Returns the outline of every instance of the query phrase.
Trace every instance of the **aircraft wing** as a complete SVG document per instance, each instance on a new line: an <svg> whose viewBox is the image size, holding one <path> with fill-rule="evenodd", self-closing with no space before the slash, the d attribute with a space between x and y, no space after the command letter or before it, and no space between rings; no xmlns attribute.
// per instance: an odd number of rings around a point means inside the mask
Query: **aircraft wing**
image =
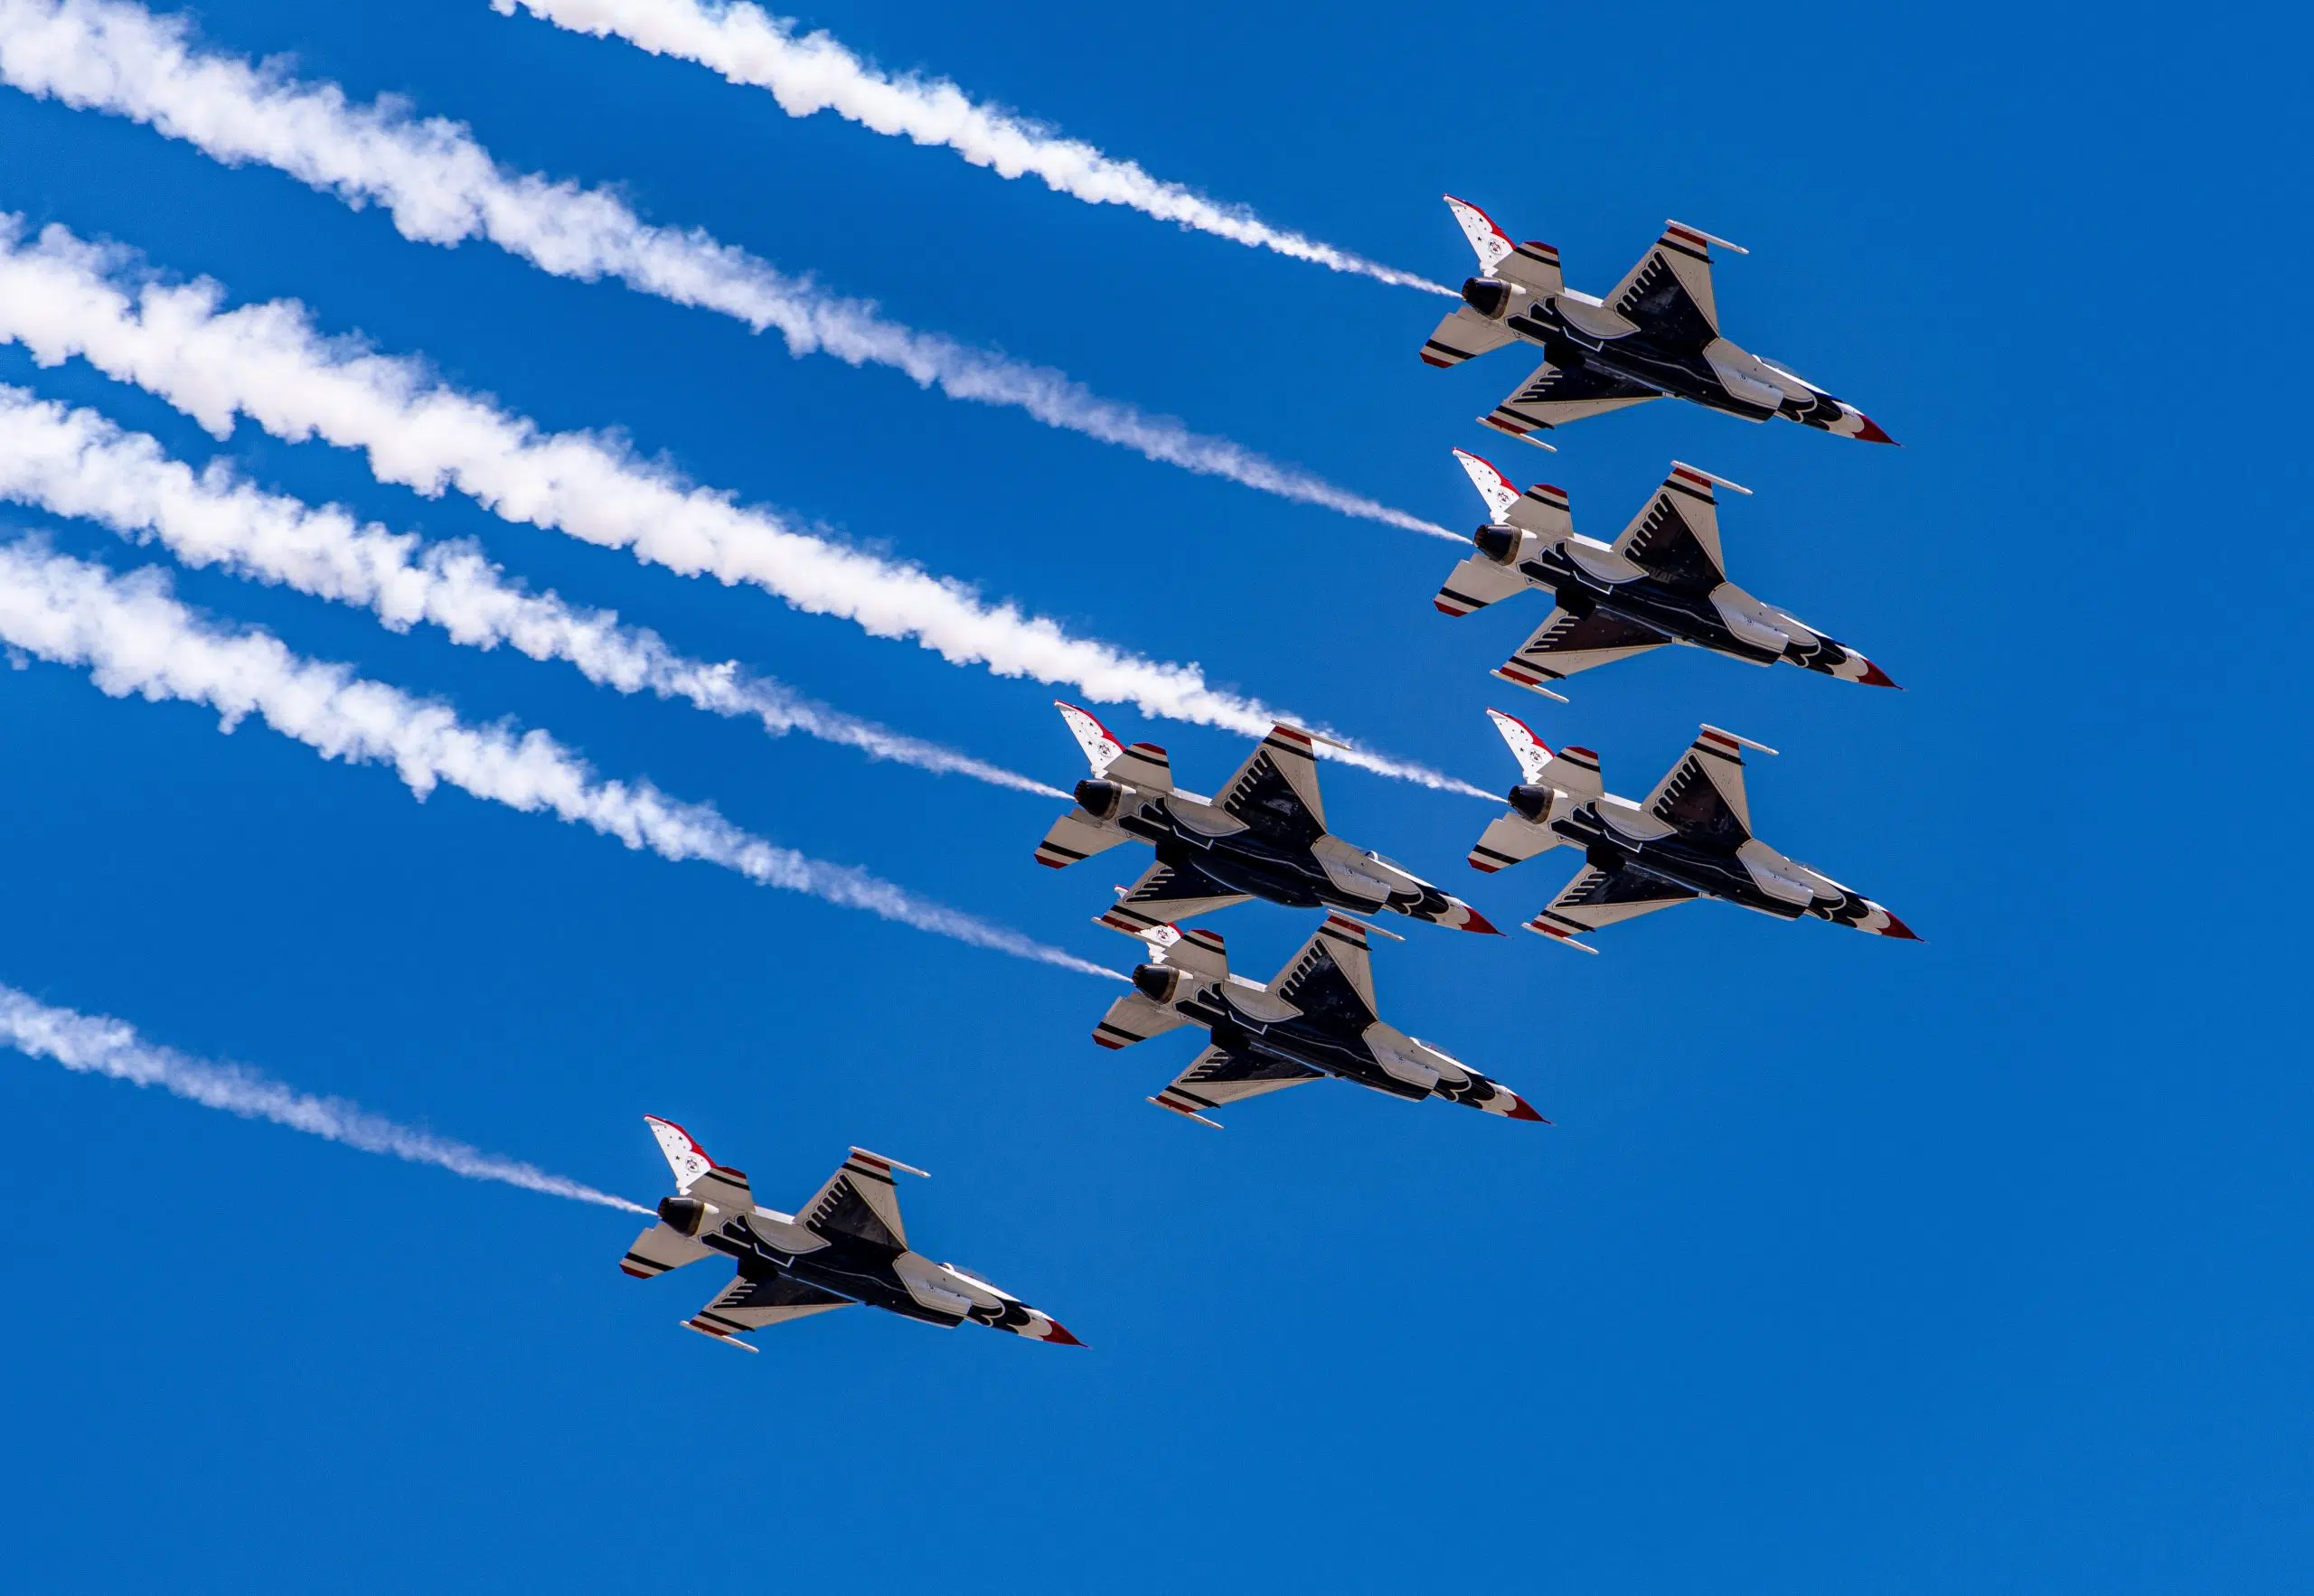
<svg viewBox="0 0 2314 1596"><path fill-rule="evenodd" d="M1683 354L1698 354L1718 336L1711 271L1710 239L1676 222L1669 222L1658 241L1604 302L1668 350Z"/></svg>
<svg viewBox="0 0 2314 1596"><path fill-rule="evenodd" d="M1187 1069L1150 1102L1218 1129L1219 1125L1200 1112L1322 1078L1322 1071L1291 1061L1263 1057L1249 1052L1237 1052L1211 1045L1199 1053Z"/></svg>
<svg viewBox="0 0 2314 1596"><path fill-rule="evenodd" d="M896 1169L920 1173L855 1147L843 1163L798 1214L798 1223L819 1235L842 1236L898 1253L908 1249L892 1173Z"/></svg>
<svg viewBox="0 0 2314 1596"><path fill-rule="evenodd" d="M1698 897L1696 892L1625 865L1608 871L1587 865L1558 896L1526 925L1526 928L1562 942L1573 942L1576 934L1661 909Z"/></svg>
<svg viewBox="0 0 2314 1596"><path fill-rule="evenodd" d="M1665 634L1635 622L1598 610L1580 617L1555 606L1542 624L1493 675L1529 689L1641 653L1670 642Z"/></svg>
<svg viewBox="0 0 2314 1596"><path fill-rule="evenodd" d="M1707 594L1726 580L1717 521L1716 500L1711 479L1676 463L1653 500L1632 520L1614 543L1613 549L1671 588L1687 593Z"/></svg>
<svg viewBox="0 0 2314 1596"><path fill-rule="evenodd" d="M1250 895L1235 892L1190 863L1177 867L1159 863L1153 866L1096 923L1138 936L1158 925L1171 924L1249 901Z"/></svg>
<svg viewBox="0 0 2314 1596"><path fill-rule="evenodd" d="M1482 424L1515 437L1660 397L1658 390L1582 365L1563 368L1547 361L1518 389L1481 420Z"/></svg>
<svg viewBox="0 0 2314 1596"><path fill-rule="evenodd" d="M1357 922L1337 915L1327 919L1268 987L1268 990L1314 1019L1330 1021L1358 1034L1379 1018L1373 987L1366 928Z"/></svg>
<svg viewBox="0 0 2314 1596"><path fill-rule="evenodd" d="M853 1300L783 1275L756 1280L741 1274L685 1324L705 1334L728 1342L742 1333L835 1309L854 1305Z"/></svg>
<svg viewBox="0 0 2314 1596"><path fill-rule="evenodd" d="M1312 740L1308 733L1283 724L1277 725L1217 796L1215 805L1265 840L1292 848L1306 848L1326 831Z"/></svg>
<svg viewBox="0 0 2314 1596"><path fill-rule="evenodd" d="M1706 726L1680 762L1659 784L1642 806L1648 812L1688 835L1732 851L1751 837L1740 745L1728 734Z"/></svg>

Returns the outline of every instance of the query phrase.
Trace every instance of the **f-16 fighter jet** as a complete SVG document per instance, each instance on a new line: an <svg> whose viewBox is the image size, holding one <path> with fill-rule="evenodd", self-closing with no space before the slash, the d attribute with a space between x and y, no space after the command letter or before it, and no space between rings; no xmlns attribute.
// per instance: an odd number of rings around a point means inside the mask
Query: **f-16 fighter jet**
<svg viewBox="0 0 2314 1596"><path fill-rule="evenodd" d="M1061 868L1132 839L1152 843L1158 861L1097 922L1133 934L1259 897L1291 907L1324 906L1367 914L1387 909L1448 927L1500 934L1478 911L1377 854L1352 846L1329 832L1320 798L1311 733L1277 724L1215 800L1174 786L1166 751L1147 742L1124 746L1090 713L1065 702L1056 706L1087 757L1093 775L1074 789L1077 807L1056 821L1035 852L1039 863Z"/></svg>
<svg viewBox="0 0 2314 1596"><path fill-rule="evenodd" d="M1370 971L1367 926L1340 915L1331 915L1266 986L1229 972L1222 937L1209 931L1158 926L1146 934L1155 956L1133 972L1133 992L1115 1001L1093 1034L1097 1044L1115 1050L1188 1023L1207 1028L1212 1041L1171 1084L1149 1102L1218 1129L1205 1111L1331 1075L1400 1098L1417 1100L1434 1095L1509 1119L1539 1121L1542 1117L1516 1094L1379 1019Z"/></svg>
<svg viewBox="0 0 2314 1596"><path fill-rule="evenodd" d="M1867 442L1895 441L1862 413L1799 377L1745 351L1720 335L1711 277L1711 245L1745 252L1724 240L1671 221L1654 246L1604 300L1565 287L1557 249L1542 243L1513 244L1479 208L1448 195L1446 201L1479 258L1482 274L1464 282L1463 305L1443 320L1421 351L1425 361L1443 369L1520 339L1542 346L1547 361L1481 422L1516 437L1669 394L1756 422L1780 415L1810 427Z"/></svg>
<svg viewBox="0 0 2314 1596"><path fill-rule="evenodd" d="M720 1253L737 1262L737 1278L684 1324L706 1336L754 1352L757 1348L737 1337L772 1325L860 1302L949 1328L970 1320L1036 1340L1081 1346L1060 1324L979 1277L950 1264L936 1263L908 1248L896 1196L894 1172L925 1173L857 1148L796 1216L756 1206L745 1173L715 1163L682 1127L653 1116L644 1117L675 1176L676 1194L658 1204L659 1223L639 1235L620 1264L626 1274L646 1279Z"/></svg>
<svg viewBox="0 0 2314 1596"><path fill-rule="evenodd" d="M1722 564L1714 484L1748 493L1735 483L1676 461L1658 493L1611 545L1575 533L1564 491L1538 483L1521 494L1488 461L1457 449L1455 455L1489 507L1492 520L1472 535L1479 551L1454 568L1434 599L1436 609L1456 617L1535 587L1554 595L1555 606L1541 625L1493 675L1524 688L1560 699L1542 684L1675 642L1763 665L1783 660L1820 673L1869 685L1895 686L1876 664L1727 581Z"/></svg>
<svg viewBox="0 0 2314 1596"><path fill-rule="evenodd" d="M1510 811L1490 825L1468 857L1472 867L1491 873L1564 843L1585 850L1587 865L1525 928L1585 952L1597 951L1575 938L1580 934L1701 897L1715 897L1786 920L1810 915L1884 936L1918 941L1914 934L1889 910L1765 845L1752 835L1740 749L1774 750L1706 725L1688 753L1641 804L1604 793L1596 754L1570 746L1555 755L1514 717L1487 711L1520 765L1523 782L1510 792Z"/></svg>

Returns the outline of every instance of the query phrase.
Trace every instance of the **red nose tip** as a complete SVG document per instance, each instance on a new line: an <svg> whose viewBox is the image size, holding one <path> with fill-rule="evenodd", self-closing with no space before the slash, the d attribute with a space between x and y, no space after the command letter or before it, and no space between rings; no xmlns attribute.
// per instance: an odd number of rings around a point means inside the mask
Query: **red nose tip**
<svg viewBox="0 0 2314 1596"><path fill-rule="evenodd" d="M1464 908L1468 917L1462 928L1471 933L1499 935L1503 934L1477 910L1466 905Z"/></svg>
<svg viewBox="0 0 2314 1596"><path fill-rule="evenodd" d="M1905 923L1893 914L1883 909L1883 913L1887 915L1888 925L1881 934L1891 938L1918 941L1922 940Z"/></svg>
<svg viewBox="0 0 2314 1596"><path fill-rule="evenodd" d="M1505 1117L1510 1119L1537 1122L1551 1123L1522 1098L1518 1098L1514 1096L1515 1105Z"/></svg>
<svg viewBox="0 0 2314 1596"><path fill-rule="evenodd" d="M1858 414L1862 425L1861 428L1856 436L1859 441L1893 445L1896 442L1869 418Z"/></svg>
<svg viewBox="0 0 2314 1596"><path fill-rule="evenodd" d="M1860 684L1895 688L1899 687L1875 663L1867 659L1865 674L1859 679Z"/></svg>
<svg viewBox="0 0 2314 1596"><path fill-rule="evenodd" d="M1045 1338L1049 1343L1081 1347L1086 1345L1056 1320L1049 1320L1051 1333Z"/></svg>

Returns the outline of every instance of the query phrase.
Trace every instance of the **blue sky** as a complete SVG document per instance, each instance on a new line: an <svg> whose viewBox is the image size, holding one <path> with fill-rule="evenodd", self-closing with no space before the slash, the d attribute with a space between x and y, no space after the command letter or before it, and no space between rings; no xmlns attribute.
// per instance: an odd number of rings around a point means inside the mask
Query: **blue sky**
<svg viewBox="0 0 2314 1596"><path fill-rule="evenodd" d="M5 982L646 1201L665 1184L642 1113L679 1119L776 1206L802 1201L853 1141L936 1172L904 1190L913 1237L1064 1319L1090 1353L842 1313L768 1333L750 1360L675 1328L717 1282L621 1277L629 1218L362 1155L9 1056L16 1285L0 1335L11 1567L27 1588L637 1589L665 1579L1082 1589L1436 1589L1450 1582L1587 1591L2295 1589L2309 1560L2306 1081L2294 968L2303 868L2272 804L2304 779L2289 701L2308 559L2290 465L2303 452L2294 13L2186 28L2167 10L1867 8L1827 17L1657 7L1641 25L1546 13L1027 8L1002 19L915 3L805 14L889 66L921 66L1289 227L1451 283L1469 269L1442 188L1558 247L1576 286L1607 288L1672 215L1749 247L1717 272L1726 329L1868 409L1901 452L1660 404L1564 431L1551 458L1471 426L1527 368L1510 355L1438 374L1414 357L1443 303L1074 202L639 53L459 0L335 7L212 0L208 41L465 121L509 165L588 181L931 329L1019 354L1456 528L1479 519L1450 446L1566 486L1585 530L1611 535L1677 455L1754 487L1721 516L1732 576L1867 652L1911 690L1886 695L1681 651L1581 679L1563 709L1486 677L1539 609L1446 621L1428 605L1453 549L1190 475L607 285L554 280L484 245L427 249L272 172L227 170L141 127L0 90L0 202L409 352L550 427L617 427L696 476L1495 787L1512 779L1485 706L1600 752L1612 789L1641 794L1706 719L1782 748L1750 773L1761 834L1897 910L1928 942L1912 947L1702 905L1616 929L1601 957L1423 931L1376 958L1386 1014L1533 1098L1549 1130L1332 1087L1248 1105L1217 1136L1147 1106L1193 1044L1094 1048L1105 988L443 792L419 805L395 780L186 706L115 700L49 664L0 679ZM217 574L181 573L186 598L488 721L508 715L770 836L1120 966L1133 949L1087 923L1125 867L1033 868L1052 803L757 732ZM521 576L870 715L1066 785L1082 767L1042 689L372 480L358 456L241 430L222 447L146 394L5 349L0 374L391 525L475 539ZM1486 806L1330 766L1332 821L1510 924L1561 885L1559 856L1488 879L1462 866ZM1246 740L1117 711L1194 785L1219 781ZM1257 905L1221 921L1239 967L1266 975L1310 925ZM164 558L14 509L0 519L124 568Z"/></svg>

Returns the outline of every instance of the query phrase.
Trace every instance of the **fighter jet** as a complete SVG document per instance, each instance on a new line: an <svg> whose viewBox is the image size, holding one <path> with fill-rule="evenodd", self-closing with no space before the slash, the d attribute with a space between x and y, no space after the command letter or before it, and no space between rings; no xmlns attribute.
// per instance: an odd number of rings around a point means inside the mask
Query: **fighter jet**
<svg viewBox="0 0 2314 1596"><path fill-rule="evenodd" d="M1490 462L1458 449L1454 454L1490 509L1491 521L1472 534L1479 551L1453 569L1434 601L1437 610L1456 617L1535 587L1553 594L1556 605L1541 625L1492 675L1565 702L1544 684L1674 642L1765 666L1780 660L1830 676L1869 685L1895 686L1875 663L1727 581L1721 559L1714 484L1749 493L1726 479L1676 461L1658 493L1611 545L1575 533L1564 490L1540 483L1521 494Z"/></svg>
<svg viewBox="0 0 2314 1596"><path fill-rule="evenodd" d="M1541 345L1547 359L1482 423L1515 437L1669 394L1756 422L1780 415L1810 427L1867 442L1895 441L1863 414L1798 376L1745 351L1720 335L1710 272L1712 244L1745 254L1741 248L1672 221L1653 247L1604 301L1564 286L1557 249L1541 242L1513 244L1482 210L1452 196L1444 197L1478 257L1482 272L1463 285L1463 305L1441 322L1421 352L1425 362L1444 368L1520 339Z"/></svg>
<svg viewBox="0 0 2314 1596"><path fill-rule="evenodd" d="M641 1233L620 1263L626 1274L644 1280L719 1253L737 1262L733 1281L683 1325L726 1344L758 1350L740 1335L804 1316L860 1303L947 1328L970 1320L1036 1340L1082 1346L1063 1326L983 1279L952 1264L937 1263L909 1249L898 1209L893 1174L925 1172L856 1148L801 1212L794 1216L756 1206L745 1173L715 1163L681 1126L655 1117L644 1117L675 1176L676 1193L658 1204L659 1223Z"/></svg>
<svg viewBox="0 0 2314 1596"><path fill-rule="evenodd" d="M1468 857L1472 867L1491 873L1564 843L1585 850L1587 865L1525 928L1589 953L1597 952L1576 935L1700 897L1715 897L1786 920L1810 915L1877 934L1910 941L1919 938L1890 911L1761 842L1752 834L1740 750L1775 751L1707 724L1685 756L1640 805L1604 792L1596 754L1572 746L1554 755L1521 721L1491 709L1489 715L1518 759L1524 780L1509 793L1510 811L1489 826Z"/></svg>
<svg viewBox="0 0 2314 1596"><path fill-rule="evenodd" d="M1387 909L1451 928L1500 934L1478 911L1378 854L1354 847L1328 831L1318 787L1311 733L1277 724L1214 801L1174 787L1166 750L1145 742L1124 746L1094 716L1072 704L1056 704L1091 765L1092 776L1075 787L1076 808L1056 821L1034 854L1039 864L1061 868L1132 839L1153 843L1157 862L1096 922L1133 934L1259 897L1291 907L1326 906L1366 914Z"/></svg>
<svg viewBox="0 0 2314 1596"><path fill-rule="evenodd" d="M1115 1001L1093 1034L1097 1044L1115 1050L1187 1023L1207 1028L1212 1042L1151 1103L1218 1129L1205 1111L1331 1075L1408 1101L1437 1096L1513 1120L1541 1121L1541 1116L1517 1094L1452 1057L1379 1020L1370 971L1367 925L1340 915L1331 915L1266 986L1229 972L1222 937L1209 931L1156 926L1144 935L1154 955L1133 972L1134 991Z"/></svg>

